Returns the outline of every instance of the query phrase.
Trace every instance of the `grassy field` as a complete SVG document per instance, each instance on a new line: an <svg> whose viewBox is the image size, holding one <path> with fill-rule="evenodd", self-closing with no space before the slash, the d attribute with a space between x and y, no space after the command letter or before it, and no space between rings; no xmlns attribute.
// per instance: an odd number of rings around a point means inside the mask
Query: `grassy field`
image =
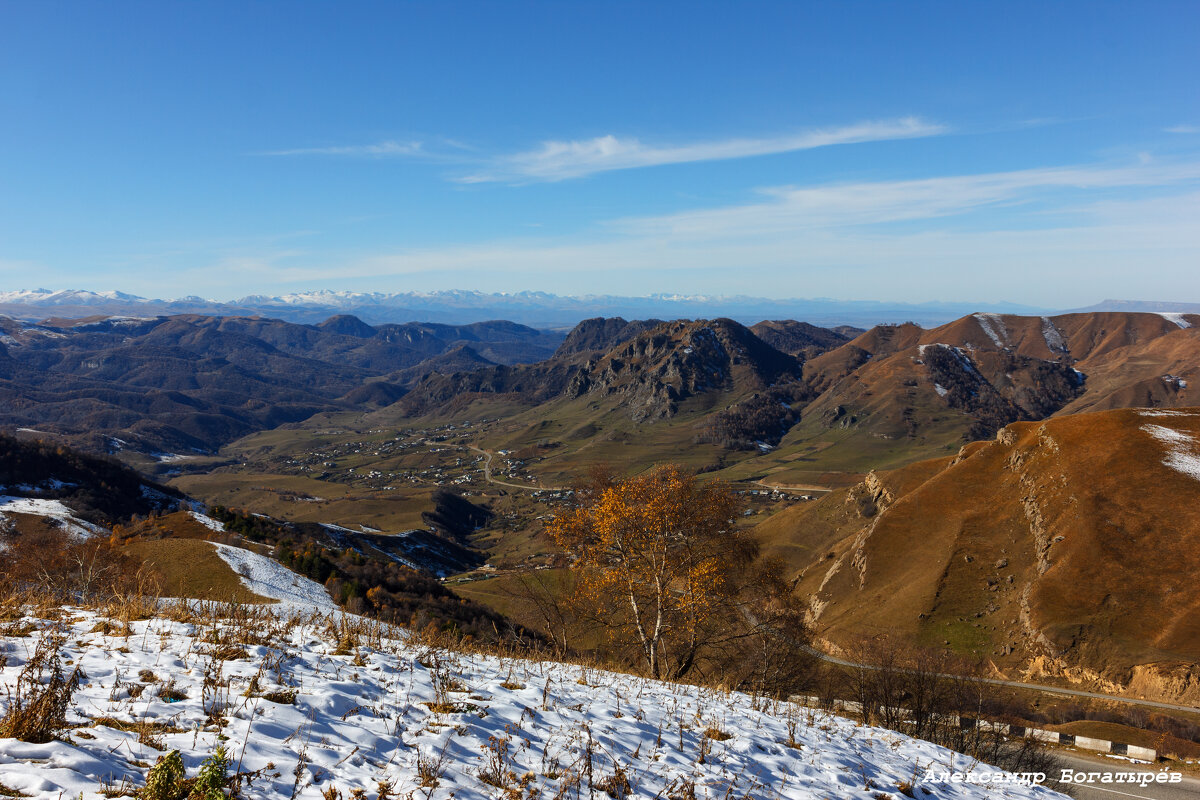
<svg viewBox="0 0 1200 800"><path fill-rule="evenodd" d="M853 485L871 470L893 469L925 459L955 453L963 445L961 424L956 420L946 420L921 432L919 436L891 438L871 434L857 427L827 427L818 417L807 417L790 430L776 449L751 459L743 460L718 473L729 481L758 480L777 485L808 485L831 488Z"/></svg>
<svg viewBox="0 0 1200 800"><path fill-rule="evenodd" d="M248 603L269 603L274 602L251 592L244 587L239 576L218 556L215 548L209 542L198 539L169 538L154 540L139 540L125 544L124 551L132 557L143 560L161 576L161 591L164 596Z"/></svg>
<svg viewBox="0 0 1200 800"><path fill-rule="evenodd" d="M212 474L181 476L170 484L211 504L246 509L283 519L300 522L327 522L350 527L363 525L390 533L425 527L420 514L432 509L432 486L403 487L395 491L357 490L345 485L287 474L220 471Z"/></svg>

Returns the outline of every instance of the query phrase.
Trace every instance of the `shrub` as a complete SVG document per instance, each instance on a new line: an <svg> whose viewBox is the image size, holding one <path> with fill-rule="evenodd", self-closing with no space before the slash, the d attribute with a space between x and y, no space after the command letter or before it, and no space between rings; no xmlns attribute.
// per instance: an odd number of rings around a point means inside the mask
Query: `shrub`
<svg viewBox="0 0 1200 800"><path fill-rule="evenodd" d="M145 786L138 795L141 800L180 800L184 794L184 785L185 769L179 750L174 750L165 756L160 758L147 774Z"/></svg>
<svg viewBox="0 0 1200 800"><path fill-rule="evenodd" d="M196 780L189 797L193 800L224 800L227 796L225 789L228 783L227 771L230 765L230 761L224 745L218 745L214 752L202 763Z"/></svg>

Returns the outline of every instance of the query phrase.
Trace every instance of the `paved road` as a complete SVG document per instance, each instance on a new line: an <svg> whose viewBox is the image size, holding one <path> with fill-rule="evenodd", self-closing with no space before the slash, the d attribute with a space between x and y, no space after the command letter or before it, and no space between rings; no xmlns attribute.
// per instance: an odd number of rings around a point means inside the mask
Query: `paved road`
<svg viewBox="0 0 1200 800"><path fill-rule="evenodd" d="M815 492L828 493L834 491L831 488L814 485L792 485L770 484L760 480L754 484L770 489L794 491L799 491L809 493Z"/></svg>
<svg viewBox="0 0 1200 800"><path fill-rule="evenodd" d="M1130 798L1138 800L1195 800L1200 797L1200 779L1185 774L1180 784L1151 784L1144 787L1136 784L1092 783L1072 784L1070 794L1078 800L1119 800ZM1072 751L1055 751L1055 755L1064 762L1064 768L1079 772L1125 772L1158 771L1162 765L1135 764L1110 758L1094 757Z"/></svg>
<svg viewBox="0 0 1200 800"><path fill-rule="evenodd" d="M1192 706L1172 704L1155 701L1117 696L1053 686L997 679L979 678L980 682L993 685L1025 689L1047 693L1088 698L1173 711L1196 713L1200 708ZM804 647L809 653L826 662L857 669L875 669L875 667L858 663L832 656L812 647ZM957 677L946 675L942 677Z"/></svg>
<svg viewBox="0 0 1200 800"><path fill-rule="evenodd" d="M559 491L561 487L534 486L517 484L492 478L491 471L492 453L470 445L467 445L469 449L485 456L484 473L486 481L490 483L507 487L527 491Z"/></svg>

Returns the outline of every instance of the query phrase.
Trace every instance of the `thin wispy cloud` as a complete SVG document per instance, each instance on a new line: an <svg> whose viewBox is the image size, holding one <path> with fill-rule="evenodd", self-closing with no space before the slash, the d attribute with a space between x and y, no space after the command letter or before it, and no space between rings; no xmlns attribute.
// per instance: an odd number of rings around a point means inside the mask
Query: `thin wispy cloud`
<svg viewBox="0 0 1200 800"><path fill-rule="evenodd" d="M327 284L335 261L339 289L349 280L377 286L380 280L402 281L405 286L437 289L454 282L490 290L511 288L513 279L551 291L640 294L698 288L703 274L705 290L753 294L758 289L798 296L850 297L863 294L917 302L930 299L933 286L939 299L990 296L1065 307L1077 302L1080 270L1108 287L1105 292L1133 296L1200 291L1195 274L1195 253L1200 251L1200 160L1149 160L895 180L760 188L746 203L663 215L607 220L571 234L535 232L467 244L374 250L351 255L324 251L318 242L305 249L283 246L215 248L202 263L191 257L173 276L239 288L250 275L260 284Z"/></svg>
<svg viewBox="0 0 1200 800"><path fill-rule="evenodd" d="M1181 124L1168 127L1164 129L1165 132L1175 134L1195 134L1200 133L1200 126L1187 124Z"/></svg>
<svg viewBox="0 0 1200 800"><path fill-rule="evenodd" d="M297 148L261 152L264 156L338 156L361 157L388 157L424 155L423 144L418 141L401 141L389 140L371 144Z"/></svg>
<svg viewBox="0 0 1200 800"><path fill-rule="evenodd" d="M698 271L726 279L725 291L751 293L754 286L800 296L853 296L869 284L872 294L914 301L928 300L931 286L945 299L990 293L999 298L1021 297L1047 305L1072 303L1079 290L1077 265L1127 294L1200 289L1193 275L1200 230L1193 223L1200 210L1200 161L1150 164L1074 166L922 179L763 189L758 202L664 216L616 220L573 235L522 237L464 245L382 252L339 262L340 277L374 281L390 277L442 286L449 275L482 287L505 288L517 274L529 283L560 290L638 293L686 288ZM328 276L327 264L286 259L256 266L280 282L322 281ZM1012 213L956 225L951 219L1003 204Z"/></svg>
<svg viewBox="0 0 1200 800"><path fill-rule="evenodd" d="M533 150L497 157L485 169L456 179L464 183L503 182L555 182L603 172L685 163L734 159L798 151L836 145L933 136L946 132L944 126L912 117L893 120L865 122L841 127L812 130L790 135L764 138L737 138L678 145L651 145L634 138L624 138L608 135L580 141L546 141Z"/></svg>
<svg viewBox="0 0 1200 800"><path fill-rule="evenodd" d="M758 235L801 229L835 228L939 218L968 213L986 207L1032 203L1053 192L1084 192L1109 189L1148 187L1166 187L1200 181L1200 163L1162 164L1150 162L1120 167L1073 167L1037 169L902 181L878 181L798 187L791 186L762 189L763 201L749 204L614 221L611 225L633 235L661 235L709 238Z"/></svg>

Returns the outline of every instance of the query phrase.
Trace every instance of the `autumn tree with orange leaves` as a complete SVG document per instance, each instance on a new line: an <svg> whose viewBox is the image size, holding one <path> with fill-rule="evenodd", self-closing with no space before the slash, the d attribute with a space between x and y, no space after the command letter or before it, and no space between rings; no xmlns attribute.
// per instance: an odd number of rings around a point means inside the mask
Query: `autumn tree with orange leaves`
<svg viewBox="0 0 1200 800"><path fill-rule="evenodd" d="M666 466L624 481L600 474L578 491L579 507L557 515L547 524L549 534L573 559L578 578L576 604L589 605L614 639L630 641L651 677L678 679L692 671L701 660L711 664L722 657L722 645L747 653L748 638L760 638L785 617L792 639L802 637L802 617L788 600L790 589L759 560L757 543L734 527L738 501L727 485L715 482L703 484L677 466ZM771 586L773 596L765 597L760 590Z"/></svg>

